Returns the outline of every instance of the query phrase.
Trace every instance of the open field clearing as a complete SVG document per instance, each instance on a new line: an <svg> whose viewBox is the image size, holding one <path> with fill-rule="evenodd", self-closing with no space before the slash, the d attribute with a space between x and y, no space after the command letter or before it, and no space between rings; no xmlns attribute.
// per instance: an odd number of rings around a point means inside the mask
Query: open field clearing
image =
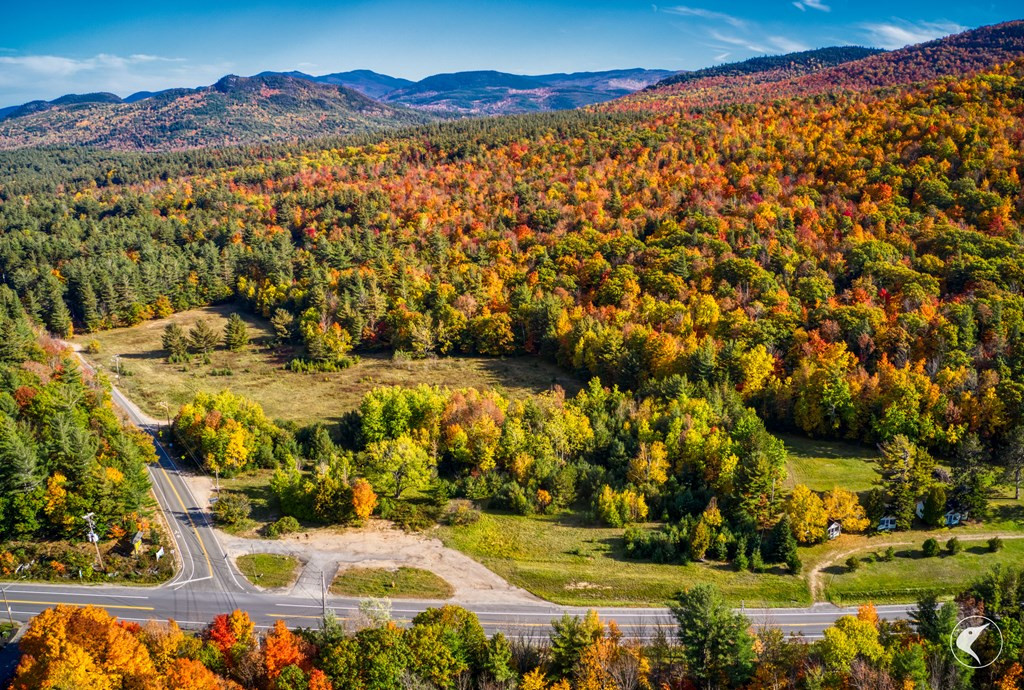
<svg viewBox="0 0 1024 690"><path fill-rule="evenodd" d="M715 583L730 601L751 606L803 605L811 602L804 578L786 574L756 574L738 571L730 565L714 564L671 565L626 560L621 551L622 529L589 527L573 516L529 517L485 513L478 522L468 527L442 527L438 533L444 543L471 556L514 584L557 603L572 605L661 605L681 589L703 582Z"/></svg>
<svg viewBox="0 0 1024 690"><path fill-rule="evenodd" d="M776 434L785 444L789 455L787 485L788 489L801 483L816 491L828 491L837 486L855 492L871 489L879 476L873 463L878 454L873 449L856 444L813 439L790 434Z"/></svg>
<svg viewBox="0 0 1024 690"><path fill-rule="evenodd" d="M543 359L528 356L504 358L456 357L395 362L388 354L361 354L358 364L339 372L304 374L283 369L291 354L270 348L272 332L267 321L240 312L233 303L178 313L166 319L143 322L137 326L83 335L73 340L83 346L95 340L99 345L99 353L85 355L92 363L109 375L119 388L149 414L162 420L199 391L215 392L226 389L261 403L268 417L299 422L336 422L344 413L356 408L365 393L375 387L393 385L412 386L424 384L455 387L499 388L515 398L540 393L557 383L571 394L579 390L580 382ZM203 364L197 356L188 364L168 363L160 340L168 321L177 321L186 331L203 318L218 332L222 332L229 316L236 311L245 319L252 342L244 352L232 352L220 347L210 355L210 364ZM121 376L116 375L115 355L120 360Z"/></svg>
<svg viewBox="0 0 1024 690"><path fill-rule="evenodd" d="M945 549L945 540L938 538L942 550L939 555L930 557L924 555L922 551L923 535L912 545L895 547L895 556L889 561L884 559L885 548L871 549L853 554L862 561L858 570L851 571L844 562L825 567L822 572L825 598L838 604L866 602L899 602L912 601L924 594L953 595L997 565L1016 565L1024 561L1024 539L1005 539L1003 547L999 552L991 552L986 540L959 533L964 549L954 556ZM903 533L903 537L919 536ZM958 535L955 531L951 531L950 536Z"/></svg>

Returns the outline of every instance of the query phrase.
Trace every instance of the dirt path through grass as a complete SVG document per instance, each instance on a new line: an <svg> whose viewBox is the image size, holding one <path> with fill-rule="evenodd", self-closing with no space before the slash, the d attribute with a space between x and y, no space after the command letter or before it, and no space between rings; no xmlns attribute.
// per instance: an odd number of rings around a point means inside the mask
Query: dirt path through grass
<svg viewBox="0 0 1024 690"><path fill-rule="evenodd" d="M1006 532L992 531L974 532L962 535L951 533L947 531L930 531L915 533L916 539L910 540L907 535L873 540L869 543L861 543L855 547L831 554L825 559L815 565L808 573L808 584L812 598L815 603L824 601L821 577L822 571L841 562L855 554L871 550L876 551L881 548L914 546L922 544L927 538L935 538L942 543L947 539L955 536L962 542L985 541L993 537L999 537L1005 540L1024 538L1024 534L1007 534Z"/></svg>

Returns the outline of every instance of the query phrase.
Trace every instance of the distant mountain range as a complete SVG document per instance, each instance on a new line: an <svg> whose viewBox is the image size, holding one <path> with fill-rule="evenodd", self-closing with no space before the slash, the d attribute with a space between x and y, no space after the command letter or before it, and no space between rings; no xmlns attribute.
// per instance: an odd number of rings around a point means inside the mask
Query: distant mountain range
<svg viewBox="0 0 1024 690"><path fill-rule="evenodd" d="M346 87L282 75L243 77L228 75L211 86L192 89L173 89L152 93L136 93L124 99L108 93L65 96L54 101L36 101L8 110L0 123L0 149L42 145L86 145L116 149L173 150L210 146L289 140L383 129L424 123L433 119L431 115L382 103Z"/></svg>
<svg viewBox="0 0 1024 690"><path fill-rule="evenodd" d="M167 150L251 142L276 141L370 131L452 117L511 114L574 108L614 99L657 82L675 73L668 70L629 69L597 72L527 76L490 71L476 71L434 75L417 82L363 70L315 76L299 72L264 72L252 77L226 76L212 86L136 92L124 98L111 93L70 94L51 101L40 100L0 109L0 149L40 145L79 144L118 149Z"/></svg>
<svg viewBox="0 0 1024 690"><path fill-rule="evenodd" d="M315 76L299 72L265 72L249 78L230 75L207 87L135 93L123 99L112 93L77 94L0 109L0 149L45 145L87 145L115 149L169 150L233 144L278 141L373 131L455 117L523 113L593 106L605 110L657 110L670 111L732 103L913 83L946 75L959 76L1024 56L1024 22L1016 21L982 28L890 52L860 47L831 47L776 56L765 56L690 72L638 69L539 75L519 75L493 71L473 71L434 75L415 82L365 70Z"/></svg>
<svg viewBox="0 0 1024 690"><path fill-rule="evenodd" d="M669 70L635 68L597 72L561 73L529 76L493 71L470 71L432 75L417 82L388 76L368 70L360 70L316 76L294 71L282 74L317 82L344 86L384 102L433 112L443 115L501 115L576 108L617 98L656 83L677 73ZM263 72L260 76L281 73Z"/></svg>
<svg viewBox="0 0 1024 690"><path fill-rule="evenodd" d="M251 79L269 79L281 77L346 88L378 101L448 115L510 114L574 108L613 99L652 85L677 72L666 70L636 68L598 72L562 73L528 76L492 71L472 71L432 75L418 82L389 76L369 70L357 70L316 76L297 71L283 72L264 71ZM194 93L203 90L175 88L156 92L140 91L123 98L111 93L70 94L51 101L39 100L0 109L0 121L70 106L133 103L156 97L166 98Z"/></svg>

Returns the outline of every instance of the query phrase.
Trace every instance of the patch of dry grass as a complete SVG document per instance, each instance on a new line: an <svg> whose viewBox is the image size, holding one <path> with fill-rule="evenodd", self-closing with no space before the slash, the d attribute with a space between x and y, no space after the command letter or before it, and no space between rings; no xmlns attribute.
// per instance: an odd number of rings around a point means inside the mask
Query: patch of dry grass
<svg viewBox="0 0 1024 690"><path fill-rule="evenodd" d="M79 336L76 341L84 346L93 340L99 343L99 353L85 356L111 379L148 414L163 419L178 408L198 391L216 392L226 388L260 403L270 418L301 422L335 422L346 412L356 408L363 395L374 387L391 385L414 386L421 383L454 387L499 388L512 397L524 397L545 391L556 383L572 394L580 388L580 382L550 363L535 357L490 358L456 357L395 362L387 353L361 354L359 363L341 372L306 374L291 372L282 368L294 353L271 347L272 331L267 321L244 313L229 304L182 312L165 319L150 321L132 327ZM167 363L160 339L168 321L178 321L186 331L201 319L207 319L218 332L222 331L229 315L237 310L248 325L252 344L245 352L231 352L222 347L213 352L207 365L196 359L190 364ZM114 356L118 354L122 376L116 377Z"/></svg>

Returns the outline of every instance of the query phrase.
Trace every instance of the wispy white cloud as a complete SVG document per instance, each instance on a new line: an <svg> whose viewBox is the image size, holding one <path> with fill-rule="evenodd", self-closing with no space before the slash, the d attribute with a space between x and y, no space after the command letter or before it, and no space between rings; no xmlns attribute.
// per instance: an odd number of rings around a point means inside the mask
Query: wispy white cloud
<svg viewBox="0 0 1024 690"><path fill-rule="evenodd" d="M797 0L792 3L797 9L804 11L808 8L824 12L830 12L832 8L821 0Z"/></svg>
<svg viewBox="0 0 1024 690"><path fill-rule="evenodd" d="M109 91L124 96L139 90L155 90L179 86L195 86L211 83L231 70L231 63L197 64L183 58L139 53L124 56L104 53L86 57L71 57L59 55L38 55L0 54L0 107L41 98L50 99L69 93L81 93L93 91Z"/></svg>
<svg viewBox="0 0 1024 690"><path fill-rule="evenodd" d="M720 62L737 51L755 54L768 54L783 53L807 50L808 46L802 41L787 35L778 33L779 27L745 19L714 10L693 6L677 5L672 7L662 9L663 12L679 16L691 18L695 20L679 27L685 31L695 35L699 32L705 39L710 38L713 42L706 43L707 47L715 51L713 61ZM802 0L805 4L809 3L823 7L822 0Z"/></svg>
<svg viewBox="0 0 1024 690"><path fill-rule="evenodd" d="M954 22L944 20L936 21L923 21L913 22L895 18L892 22L863 23L860 27L870 45L888 49L896 49L909 45L923 42L951 34L963 31L968 28Z"/></svg>
<svg viewBox="0 0 1024 690"><path fill-rule="evenodd" d="M747 21L728 14L702 8L678 5L680 6L667 7L663 11L667 13L683 16L695 17L702 19L723 22L737 28L741 28L747 26Z"/></svg>
<svg viewBox="0 0 1024 690"><path fill-rule="evenodd" d="M803 51L810 49L806 43L780 35L768 36L768 42L775 48L785 53Z"/></svg>

